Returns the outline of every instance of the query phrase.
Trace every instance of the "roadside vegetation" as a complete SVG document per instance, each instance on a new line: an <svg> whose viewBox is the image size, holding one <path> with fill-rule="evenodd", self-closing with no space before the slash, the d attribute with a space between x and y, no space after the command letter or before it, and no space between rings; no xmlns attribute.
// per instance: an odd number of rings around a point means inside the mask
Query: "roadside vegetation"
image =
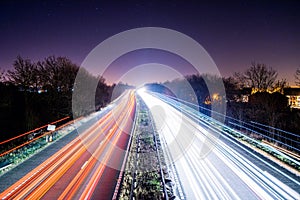
<svg viewBox="0 0 300 200"><path fill-rule="evenodd" d="M72 120L72 92L74 87L74 83L79 67L66 57L60 57L50 56L41 61L34 62L29 59L24 59L19 55L14 62L11 70L5 71L0 69L0 141L11 138L40 126L64 117L69 116ZM99 108L103 107L109 103L111 99L111 94L115 85L110 86L106 84L104 77L96 77L86 72L89 82L98 81L98 87L97 87L95 107ZM87 112L81 114L89 114Z"/></svg>
<svg viewBox="0 0 300 200"><path fill-rule="evenodd" d="M128 156L119 194L119 199L143 199L147 200L158 199L166 199L167 195L169 199L173 199L176 197L173 189L174 183L173 183L168 170L161 144L159 136L155 129L151 116L148 109L141 99L137 96L137 115L133 132L132 140Z"/></svg>

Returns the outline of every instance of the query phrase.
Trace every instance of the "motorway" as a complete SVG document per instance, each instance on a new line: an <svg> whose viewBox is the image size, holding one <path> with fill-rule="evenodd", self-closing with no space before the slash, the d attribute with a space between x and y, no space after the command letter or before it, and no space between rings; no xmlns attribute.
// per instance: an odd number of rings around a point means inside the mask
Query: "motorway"
<svg viewBox="0 0 300 200"><path fill-rule="evenodd" d="M198 118L177 108L171 100L167 98L161 98L155 95L142 91L138 93L149 107L157 129L160 135L164 151L168 153L171 158L170 166L175 165L183 190L185 199L300 199L300 182L299 177L293 176L280 168L269 163L268 159L263 159L256 154L237 142L223 135L221 131L214 127L214 123L203 122Z"/></svg>
<svg viewBox="0 0 300 200"><path fill-rule="evenodd" d="M150 110L164 151L168 161L169 169L176 171L175 182L178 189L177 199L300 199L300 178L292 175L267 159L260 156L255 152L250 150L237 141L224 134L214 121L204 120L180 107L172 99L144 92L138 92ZM136 107L135 92L128 92L114 102L110 109L104 112L100 119L95 120L91 125L78 127L78 136L66 145L3 191L0 195L0 199L112 199L115 191L117 181L127 148Z"/></svg>
<svg viewBox="0 0 300 200"><path fill-rule="evenodd" d="M130 132L132 127L132 123L135 113L135 97L132 91L122 96L115 104L115 106L100 119L77 137L67 145L61 149L0 194L0 199L94 199L111 199L113 195L117 177L119 176L119 170L123 161L124 155L120 149L125 151L127 147Z"/></svg>

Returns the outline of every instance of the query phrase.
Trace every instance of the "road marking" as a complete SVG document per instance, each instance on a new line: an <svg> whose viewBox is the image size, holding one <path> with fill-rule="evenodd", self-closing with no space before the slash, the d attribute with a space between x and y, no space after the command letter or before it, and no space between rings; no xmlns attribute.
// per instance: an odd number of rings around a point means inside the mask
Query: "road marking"
<svg viewBox="0 0 300 200"><path fill-rule="evenodd" d="M88 162L87 160L83 165L82 164L81 170L84 169Z"/></svg>

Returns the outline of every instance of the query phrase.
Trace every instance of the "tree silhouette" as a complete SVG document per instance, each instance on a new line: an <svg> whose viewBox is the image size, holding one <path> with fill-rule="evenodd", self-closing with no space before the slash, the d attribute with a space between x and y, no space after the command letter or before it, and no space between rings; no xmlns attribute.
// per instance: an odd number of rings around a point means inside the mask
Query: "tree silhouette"
<svg viewBox="0 0 300 200"><path fill-rule="evenodd" d="M0 68L0 83L4 83L6 79L5 78L5 71Z"/></svg>
<svg viewBox="0 0 300 200"><path fill-rule="evenodd" d="M5 75L3 70L0 69L0 82L6 81L5 78L7 75L7 84L0 84L0 93L1 97L0 106L0 120L5 119L10 119L14 118L14 123L17 128L18 132L30 130L41 125L58 119L67 116L79 117L92 111L92 109L86 110L76 115L73 116L72 109L72 96L74 88L74 84L79 67L66 57L60 57L50 56L41 61L33 62L29 59L25 59L20 56L18 56L13 64L13 68L6 73ZM97 108L103 107L110 101L111 91L110 87L106 85L104 78L100 77L98 78L87 72L82 89L83 90L81 100L83 104L90 99L95 98L95 101ZM83 94L90 88L84 86L97 85L98 82L97 91L94 98ZM1 130L3 130L5 123L0 123ZM13 131L10 125L10 129L6 129L4 130ZM17 120L14 116L14 114L18 116Z"/></svg>
<svg viewBox="0 0 300 200"><path fill-rule="evenodd" d="M104 106L109 102L110 102L111 95L110 91L111 91L109 86L105 83L105 79L101 76L97 78L98 80L97 89L96 87L95 101L95 105L97 109Z"/></svg>
<svg viewBox="0 0 300 200"><path fill-rule="evenodd" d="M288 102L287 97L286 97L282 94L278 92L275 92L271 94L267 92L257 92L249 97L249 102L247 106L247 108L244 112L248 115L248 120L250 121L254 121L269 125L270 126L275 127L279 127L286 130L287 128L286 126L288 122L287 117L288 117L287 113L289 112ZM269 135L272 136L273 138L273 135ZM272 131L274 131L273 128Z"/></svg>
<svg viewBox="0 0 300 200"><path fill-rule="evenodd" d="M241 93L236 92L239 91L240 91L241 88L239 88L238 83L236 79L232 77L227 77L229 78L223 78L223 83L225 88L227 101L230 102L234 101L234 102L238 101L241 97Z"/></svg>
<svg viewBox="0 0 300 200"><path fill-rule="evenodd" d="M75 81L76 75L79 69L79 67L75 64L71 62L68 58L64 57L57 57L52 56L45 58L45 60L37 63L38 67L40 84L40 87L44 89L53 90L64 92L70 91L73 89L73 85Z"/></svg>
<svg viewBox="0 0 300 200"><path fill-rule="evenodd" d="M28 59L24 59L20 56L19 55L15 61L14 61L13 65L14 69L12 70L8 70L7 74L9 81L10 82L15 85L19 87L23 90L36 89L36 82L37 84L36 75L37 71L36 69L36 65L33 63Z"/></svg>
<svg viewBox="0 0 300 200"><path fill-rule="evenodd" d="M263 64L252 62L252 63L249 69L242 73L235 73L234 75L244 87L250 87L256 91L262 92L274 89L275 83L278 73L270 67L269 68L264 64Z"/></svg>
<svg viewBox="0 0 300 200"><path fill-rule="evenodd" d="M295 81L296 85L300 86L300 69L299 67L296 71L295 76L296 81L295 79Z"/></svg>

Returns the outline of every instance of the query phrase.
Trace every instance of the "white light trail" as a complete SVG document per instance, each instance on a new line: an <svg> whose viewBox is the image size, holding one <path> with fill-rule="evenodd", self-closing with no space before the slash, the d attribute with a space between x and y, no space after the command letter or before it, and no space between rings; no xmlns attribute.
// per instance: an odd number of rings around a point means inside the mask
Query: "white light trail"
<svg viewBox="0 0 300 200"><path fill-rule="evenodd" d="M217 134L206 128L199 122L191 119L163 101L143 91L139 93L149 108L156 124L161 138L166 141L168 150L170 151L187 199L241 199L244 197L251 199L268 199L281 198L288 199L299 198L299 193L280 181L275 177L264 171L241 155L234 149L216 137ZM199 156L203 149L206 148L207 142L216 146L204 158Z"/></svg>

